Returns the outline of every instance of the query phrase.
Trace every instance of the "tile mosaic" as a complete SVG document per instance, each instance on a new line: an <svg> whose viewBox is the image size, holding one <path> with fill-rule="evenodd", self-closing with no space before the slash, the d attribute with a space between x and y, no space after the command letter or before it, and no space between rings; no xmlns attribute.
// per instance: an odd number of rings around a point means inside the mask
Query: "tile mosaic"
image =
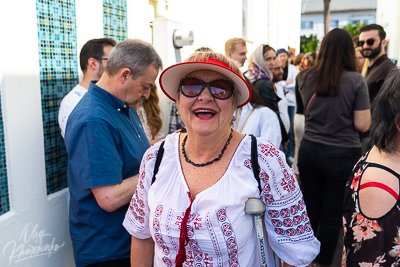
<svg viewBox="0 0 400 267"><path fill-rule="evenodd" d="M5 213L10 210L9 194L8 189L7 171L6 158L5 144L4 140L3 121L1 109L0 110L0 215L1 215Z"/></svg>
<svg viewBox="0 0 400 267"><path fill-rule="evenodd" d="M78 69L76 31L75 0L36 0L39 48L40 81L42 100L42 109L44 136L47 193L50 194L67 187L67 155L63 139L60 133L58 122L58 110L62 99L78 82Z"/></svg>
<svg viewBox="0 0 400 267"><path fill-rule="evenodd" d="M112 38L118 42L125 40L127 37L127 15L126 8L127 10L126 0L103 0L103 21L104 37L108 38Z"/></svg>

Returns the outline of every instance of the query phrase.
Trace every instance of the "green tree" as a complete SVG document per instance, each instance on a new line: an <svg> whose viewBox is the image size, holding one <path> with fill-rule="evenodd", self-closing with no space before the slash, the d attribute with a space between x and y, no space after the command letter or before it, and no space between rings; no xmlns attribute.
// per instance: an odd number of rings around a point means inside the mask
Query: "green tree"
<svg viewBox="0 0 400 267"><path fill-rule="evenodd" d="M365 20L363 24L357 22L353 24L349 24L344 26L343 29L345 30L353 37L357 36L359 33L359 29L363 26L367 25L367 23Z"/></svg>
<svg viewBox="0 0 400 267"><path fill-rule="evenodd" d="M301 53L314 52L316 51L318 47L319 41L317 38L317 35L314 35L312 34L308 37L304 35L303 34L300 38L300 51Z"/></svg>

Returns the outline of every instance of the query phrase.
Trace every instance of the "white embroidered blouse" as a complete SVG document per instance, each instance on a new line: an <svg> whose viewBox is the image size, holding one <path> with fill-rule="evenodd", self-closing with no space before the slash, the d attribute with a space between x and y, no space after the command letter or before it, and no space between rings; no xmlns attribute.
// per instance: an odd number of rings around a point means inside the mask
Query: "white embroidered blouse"
<svg viewBox="0 0 400 267"><path fill-rule="evenodd" d="M244 213L244 206L248 198L256 198L260 196L257 182L252 171L251 156L251 136L245 136L239 145L226 171L217 183L198 194L193 201L188 222L188 233L190 240L186 248L186 261L182 266L260 266L256 243L256 236L252 216ZM173 266L179 247L180 226L186 210L191 202L188 194L189 190L182 171L179 156L179 132L166 136L164 147L165 151L157 174L155 183L151 185L156 157L161 142L157 143L146 151L141 163L138 185L132 199L123 224L129 233L139 239L153 238L155 246L154 266ZM319 252L320 243L314 236L306 210L302 195L292 169L288 167L283 153L263 138L258 138L258 148L260 171L260 177L262 188L261 199L267 204L264 220L268 236L267 241L268 250L267 257L268 266L272 266L272 250L286 263L297 266L308 266Z"/></svg>

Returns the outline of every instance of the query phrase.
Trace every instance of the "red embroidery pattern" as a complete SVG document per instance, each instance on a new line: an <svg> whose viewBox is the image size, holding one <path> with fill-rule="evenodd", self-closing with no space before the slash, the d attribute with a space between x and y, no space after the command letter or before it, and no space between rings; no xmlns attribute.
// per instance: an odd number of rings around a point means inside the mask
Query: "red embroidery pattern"
<svg viewBox="0 0 400 267"><path fill-rule="evenodd" d="M295 225L299 224L302 220L303 219L299 216L295 216L293 219L293 221Z"/></svg>
<svg viewBox="0 0 400 267"><path fill-rule="evenodd" d="M250 159L247 159L246 161L245 159L244 166L250 169L252 169L252 163Z"/></svg>
<svg viewBox="0 0 400 267"><path fill-rule="evenodd" d="M213 257L210 257L208 253L204 253L204 263L206 267L212 267L215 265L211 262L213 261Z"/></svg>
<svg viewBox="0 0 400 267"><path fill-rule="evenodd" d="M187 232L190 239L188 244L191 249L186 247L186 257L185 264L189 266L204 266L200 263L204 263L207 266L213 266L212 263L207 261L206 256L203 260L203 252L194 238L194 231L199 230L202 226L201 222L203 218L198 214L194 214L194 213L189 215L187 223L192 225L187 225ZM180 230L182 222L184 216L184 212L182 212L182 215L176 217L175 226L176 224Z"/></svg>
<svg viewBox="0 0 400 267"><path fill-rule="evenodd" d="M273 225L277 227L278 227L282 226L282 222L279 220L273 219L272 222Z"/></svg>
<svg viewBox="0 0 400 267"><path fill-rule="evenodd" d="M162 205L159 205L156 209L154 213L154 218L153 225L154 235L157 243L162 249L163 253L163 257L162 259L164 263L168 266L172 266L172 262L170 258L171 257L169 249L167 245L164 241L162 237L162 235L160 231L160 224L159 219L160 221L160 216L162 215L163 207Z"/></svg>
<svg viewBox="0 0 400 267"><path fill-rule="evenodd" d="M297 205L293 205L289 208L284 208L280 210L268 210L267 214L271 219L271 224L275 227L274 231L279 235L291 237L302 234L306 231L308 232L312 231L311 225L306 211L305 212L304 200L302 199L297 202Z"/></svg>
<svg viewBox="0 0 400 267"><path fill-rule="evenodd" d="M279 152L272 144L268 143L266 144L259 144L258 146L260 147L261 151L264 155L272 157L274 156L278 156L279 154Z"/></svg>
<svg viewBox="0 0 400 267"><path fill-rule="evenodd" d="M271 190L269 182L269 177L267 173L263 170L260 167L260 180L264 197L264 201L267 203L272 203L274 200L274 198L272 194L271 195ZM250 159L248 159L244 161L244 166L252 170L252 164Z"/></svg>
<svg viewBox="0 0 400 267"><path fill-rule="evenodd" d="M298 209L296 205L293 205L290 210L291 211L291 215L292 213L293 215L297 213Z"/></svg>
<svg viewBox="0 0 400 267"><path fill-rule="evenodd" d="M144 225L144 218L145 214L144 209L144 204L142 199L137 200L138 193L136 188L134 195L131 200L129 208L130 212L131 212L130 217L130 218L135 220L139 225L143 227ZM133 219L132 217L133 215Z"/></svg>
<svg viewBox="0 0 400 267"><path fill-rule="evenodd" d="M185 264L189 265L190 266L203 266L202 263L204 263L206 267L207 266L213 266L212 262L213 258L208 256L208 253L204 253L204 259L203 257L203 253L201 249L196 240L193 239L189 241L189 246L191 249L186 248L187 254Z"/></svg>
<svg viewBox="0 0 400 267"><path fill-rule="evenodd" d="M130 202L129 209L130 213L128 215L129 220L134 228L142 230L144 228L146 213L145 215L144 193L145 195L144 188L144 183L146 175L146 170L145 172L147 162L157 156L158 150L155 152L148 152L145 156L145 160L142 161L140 168L139 174L138 185Z"/></svg>
<svg viewBox="0 0 400 267"><path fill-rule="evenodd" d="M267 183L269 181L269 177L267 173L263 170L261 170L260 173L260 178L263 182Z"/></svg>
<svg viewBox="0 0 400 267"><path fill-rule="evenodd" d="M268 203L272 203L274 200L273 196L270 194L266 194L264 197L265 202L268 204Z"/></svg>
<svg viewBox="0 0 400 267"><path fill-rule="evenodd" d="M194 266L194 259L193 252L192 250L188 250L187 248L186 253L186 259L185 264L189 266Z"/></svg>
<svg viewBox="0 0 400 267"><path fill-rule="evenodd" d="M235 267L239 266L238 260L237 245L236 239L231 224L226 215L226 209L221 209L217 211L217 217L220 224L221 229L225 239L226 243L228 249L229 261L230 266L235 266Z"/></svg>
<svg viewBox="0 0 400 267"><path fill-rule="evenodd" d="M270 210L269 209L268 214L271 218L275 218L279 217L279 211L274 210Z"/></svg>

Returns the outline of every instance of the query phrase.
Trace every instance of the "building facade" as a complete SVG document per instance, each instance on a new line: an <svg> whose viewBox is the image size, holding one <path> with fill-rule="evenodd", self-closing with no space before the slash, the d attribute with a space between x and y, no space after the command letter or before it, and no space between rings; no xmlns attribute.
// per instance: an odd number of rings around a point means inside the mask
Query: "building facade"
<svg viewBox="0 0 400 267"><path fill-rule="evenodd" d="M330 16L330 30L336 28L341 28L346 25L358 22L362 24L364 23L371 24L376 22L377 0L356 0L352 1L340 0L331 0L330 9L331 13ZM324 24L323 7L324 5L323 0L302 0L301 5L301 35L309 36L310 34L317 35L317 38L321 41L324 36Z"/></svg>
<svg viewBox="0 0 400 267"><path fill-rule="evenodd" d="M381 25L385 30L386 34L386 38L388 42L386 50L388 57L398 65L399 65L400 53L400 16L399 18L400 10L400 0L377 0L377 24Z"/></svg>

